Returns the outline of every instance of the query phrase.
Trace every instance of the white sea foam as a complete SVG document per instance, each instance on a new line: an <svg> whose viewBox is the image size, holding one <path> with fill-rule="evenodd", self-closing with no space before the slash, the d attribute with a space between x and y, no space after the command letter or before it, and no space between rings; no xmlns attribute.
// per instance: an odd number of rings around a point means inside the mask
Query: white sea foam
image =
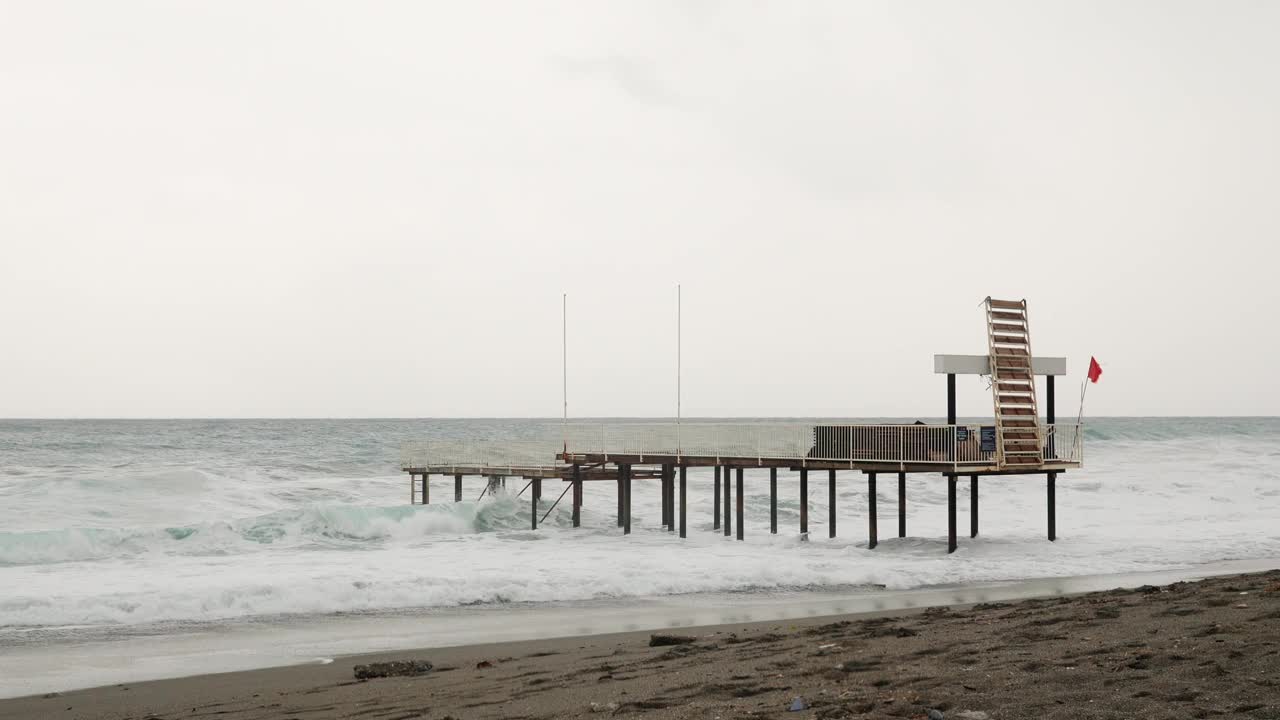
<svg viewBox="0 0 1280 720"><path fill-rule="evenodd" d="M273 453L270 438L252 444L233 431L215 453L200 432L177 433L163 449L135 449L133 462L121 461L128 449L90 452L87 458L67 449L21 455L7 445L0 494L0 633L25 627L217 621L248 617L698 593L882 585L899 589L946 583L1153 570L1219 560L1280 556L1280 424L1201 420L1191 431L1159 420L1105 422L1088 444L1088 468L1059 478L1059 542L1046 542L1043 477L982 480L982 534L949 557L944 552L946 483L939 477L909 479L909 539L896 539L896 479L882 476L879 499L881 545L874 552L866 548L867 489L862 475L840 474L838 502L839 537L827 540L825 475L810 476L810 542L798 541L797 480L781 473L778 536L768 533L768 485L763 472L748 472L746 542L739 543L711 530L711 473L690 473L689 539L659 530L656 483L636 481L632 536L623 538L615 524L613 484L589 483L581 528L570 528L569 508L561 503L537 532L529 531L529 496L515 498L519 486L477 503L480 480L468 482L465 503L452 503L452 482L436 482L433 506L406 506L407 480L394 472L394 438L365 449L359 433L325 452ZM545 512L562 488L547 482L540 511ZM365 464L343 465L344 453L363 454ZM963 492L960 525L968 528L967 494ZM181 459L183 436L199 451Z"/></svg>

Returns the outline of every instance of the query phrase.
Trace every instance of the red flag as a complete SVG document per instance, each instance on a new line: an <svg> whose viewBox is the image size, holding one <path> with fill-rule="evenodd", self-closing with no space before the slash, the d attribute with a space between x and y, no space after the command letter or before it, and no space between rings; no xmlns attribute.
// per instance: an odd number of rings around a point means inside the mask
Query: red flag
<svg viewBox="0 0 1280 720"><path fill-rule="evenodd" d="M1088 372L1088 378L1093 383L1097 383L1103 371L1100 365L1095 358L1091 357L1091 360Z"/></svg>

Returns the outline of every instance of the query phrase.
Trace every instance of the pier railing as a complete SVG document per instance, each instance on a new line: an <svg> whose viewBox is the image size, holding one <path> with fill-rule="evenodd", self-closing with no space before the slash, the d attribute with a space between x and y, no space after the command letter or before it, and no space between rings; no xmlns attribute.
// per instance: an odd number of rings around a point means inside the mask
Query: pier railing
<svg viewBox="0 0 1280 720"><path fill-rule="evenodd" d="M509 470L515 476L520 469L541 468L562 464L555 457L563 450L576 455L778 459L796 461L909 463L914 465L961 466L984 466L996 464L994 426L977 424L938 425L908 424L700 423L579 423L546 426L543 439L514 441L492 440L433 440L405 443L401 459L403 468L450 467L485 467ZM1083 462L1083 427L1076 424L1043 425L1045 464Z"/></svg>
<svg viewBox="0 0 1280 720"><path fill-rule="evenodd" d="M950 465L990 465L996 462L994 426L970 425L882 424L833 425L790 423L749 423L727 424L697 423L620 423L612 424L569 424L564 436L569 453L601 455L667 455L701 457L777 459L832 462L850 461ZM1079 424L1043 425L1046 462L1079 463L1082 456L1082 434Z"/></svg>
<svg viewBox="0 0 1280 720"><path fill-rule="evenodd" d="M559 465L556 456L562 449L564 443L560 437L551 440L549 433L547 440L527 440L511 441L496 439L474 440L449 440L443 439L405 442L401 449L401 469L439 467L442 474L453 474L454 470L481 468L492 468L495 474L517 476L525 474L529 471Z"/></svg>

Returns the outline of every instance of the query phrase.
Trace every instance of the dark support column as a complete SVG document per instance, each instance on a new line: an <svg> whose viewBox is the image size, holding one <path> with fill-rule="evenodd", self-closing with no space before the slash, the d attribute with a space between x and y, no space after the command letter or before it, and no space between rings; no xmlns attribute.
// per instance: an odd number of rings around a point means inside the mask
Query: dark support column
<svg viewBox="0 0 1280 720"><path fill-rule="evenodd" d="M807 536L808 530L808 468L801 468L800 473L800 533Z"/></svg>
<svg viewBox="0 0 1280 720"><path fill-rule="evenodd" d="M772 535L777 533L777 468L774 467L770 469L770 526Z"/></svg>
<svg viewBox="0 0 1280 720"><path fill-rule="evenodd" d="M462 485L463 475L454 475L455 502L462 502L462 494L463 490Z"/></svg>
<svg viewBox="0 0 1280 720"><path fill-rule="evenodd" d="M632 490L631 465L623 465L619 467L623 477L624 499L624 534L630 534L631 530L631 508Z"/></svg>
<svg viewBox="0 0 1280 720"><path fill-rule="evenodd" d="M736 500L736 513L737 533L736 538L740 541L744 540L744 468L738 467L736 470L736 476L737 486L736 491L737 495Z"/></svg>
<svg viewBox="0 0 1280 720"><path fill-rule="evenodd" d="M906 472L898 472L898 537L902 538L906 537Z"/></svg>
<svg viewBox="0 0 1280 720"><path fill-rule="evenodd" d="M829 486L828 511L828 518L829 538L836 537L837 524L836 513L836 469L829 469L829 475L828 482Z"/></svg>
<svg viewBox="0 0 1280 720"><path fill-rule="evenodd" d="M979 500L978 479L978 475L972 475L970 479L970 512L971 538L977 537L979 530Z"/></svg>
<svg viewBox="0 0 1280 720"><path fill-rule="evenodd" d="M660 523L664 529L668 526L669 517L668 512L667 476L666 472L667 466L663 465L660 470L659 484L660 498Z"/></svg>
<svg viewBox="0 0 1280 720"><path fill-rule="evenodd" d="M721 468L717 465L714 469L713 513L713 529L719 529L721 524L720 515Z"/></svg>
<svg viewBox="0 0 1280 720"><path fill-rule="evenodd" d="M732 495L731 468L727 466L724 469L724 478L723 489L724 495L722 504L723 516L723 529L725 538L732 536Z"/></svg>
<svg viewBox="0 0 1280 720"><path fill-rule="evenodd" d="M668 517L667 530L673 533L676 529L676 495L675 491L676 469L674 465L667 465L665 469Z"/></svg>
<svg viewBox="0 0 1280 720"><path fill-rule="evenodd" d="M581 468L579 464L574 464L573 469L573 477L572 481L574 486L573 491L572 522L573 527L580 527L582 498L582 489Z"/></svg>
<svg viewBox="0 0 1280 720"><path fill-rule="evenodd" d="M671 467L665 464L662 468L660 484L662 496L663 516L663 523L664 529L671 530L674 526L673 521L674 515L671 504L670 485L671 476L670 471Z"/></svg>
<svg viewBox="0 0 1280 720"><path fill-rule="evenodd" d="M1046 381L1046 403L1047 423L1052 424L1056 423L1055 392L1054 375L1047 375L1045 379Z"/></svg>
<svg viewBox="0 0 1280 720"><path fill-rule="evenodd" d="M620 464L617 468L617 527L623 527L624 523L624 481L622 467Z"/></svg>
<svg viewBox="0 0 1280 720"><path fill-rule="evenodd" d="M1055 393L1054 375L1046 375L1046 423L1053 426L1056 422ZM1055 446L1056 444L1056 433L1049 435L1047 445L1044 449L1045 459L1056 459L1056 454Z"/></svg>
<svg viewBox="0 0 1280 720"><path fill-rule="evenodd" d="M877 490L876 482L877 480L877 474L871 471L868 475L868 493L869 549L877 548L878 542Z"/></svg>
<svg viewBox="0 0 1280 720"><path fill-rule="evenodd" d="M533 485L531 495L531 528L536 531L538 524L538 503L540 492L540 488L541 480L535 477L532 481Z"/></svg>
<svg viewBox="0 0 1280 720"><path fill-rule="evenodd" d="M427 473L422 474L422 487L423 505L430 504L430 488L429 479L430 475Z"/></svg>
<svg viewBox="0 0 1280 720"><path fill-rule="evenodd" d="M1049 472L1047 478L1047 500L1048 538L1051 542L1056 540L1056 472Z"/></svg>
<svg viewBox="0 0 1280 720"><path fill-rule="evenodd" d="M683 538L687 537L686 524L687 468L682 464L679 469L680 484L679 495L679 536Z"/></svg>
<svg viewBox="0 0 1280 720"><path fill-rule="evenodd" d="M953 553L957 548L957 527L956 516L957 494L957 478L954 474L946 476L948 487L948 554Z"/></svg>
<svg viewBox="0 0 1280 720"><path fill-rule="evenodd" d="M956 425L956 378L955 374L947 374L947 425Z"/></svg>
<svg viewBox="0 0 1280 720"><path fill-rule="evenodd" d="M668 532L674 532L676 529L676 505L675 474L676 470L675 466L669 465L666 468L667 487L668 503Z"/></svg>
<svg viewBox="0 0 1280 720"><path fill-rule="evenodd" d="M668 485L670 498L669 505L671 517L671 522L670 531L674 533L677 529L678 508L677 510L678 495L677 482L678 468L673 464L669 469L669 478Z"/></svg>

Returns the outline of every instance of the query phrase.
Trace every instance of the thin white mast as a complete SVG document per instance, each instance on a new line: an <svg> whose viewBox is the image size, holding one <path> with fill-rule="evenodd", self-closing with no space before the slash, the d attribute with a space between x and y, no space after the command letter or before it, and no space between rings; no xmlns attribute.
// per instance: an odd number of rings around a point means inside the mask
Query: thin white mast
<svg viewBox="0 0 1280 720"><path fill-rule="evenodd" d="M562 395L563 405L562 428L562 452L567 453L567 293L563 293L562 298Z"/></svg>

